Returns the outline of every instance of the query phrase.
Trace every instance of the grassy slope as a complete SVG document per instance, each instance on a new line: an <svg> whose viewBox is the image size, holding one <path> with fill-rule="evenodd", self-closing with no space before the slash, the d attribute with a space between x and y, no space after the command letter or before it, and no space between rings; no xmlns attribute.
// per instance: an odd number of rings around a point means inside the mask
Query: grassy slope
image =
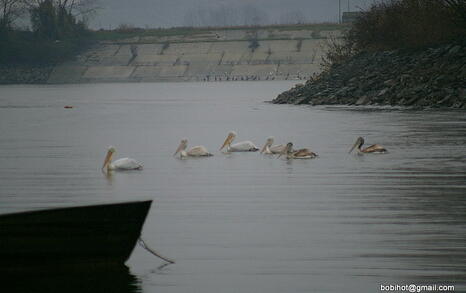
<svg viewBox="0 0 466 293"><path fill-rule="evenodd" d="M315 31L332 30L340 30L345 28L348 26L339 24L327 23L321 24L310 24L288 25L251 26L216 27L202 27L198 28L188 27L179 27L164 29L144 29L136 28L123 30L104 30L94 31L91 36L92 39L98 41L127 39L137 37L156 37L179 36L192 36L207 33L216 30L278 30L282 31L301 30L311 30Z"/></svg>

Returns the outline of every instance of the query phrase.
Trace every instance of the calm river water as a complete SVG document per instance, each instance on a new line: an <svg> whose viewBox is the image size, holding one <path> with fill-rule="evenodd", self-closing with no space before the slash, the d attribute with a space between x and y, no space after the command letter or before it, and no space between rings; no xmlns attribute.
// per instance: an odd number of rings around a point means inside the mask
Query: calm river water
<svg viewBox="0 0 466 293"><path fill-rule="evenodd" d="M0 86L0 213L53 207L147 199L155 200L142 232L144 240L160 253L176 260L174 265L160 266L164 263L137 246L127 264L130 269L98 276L52 276L20 281L24 292L70 291L69 285L81 292L155 292L162 293L203 292L380 292L380 285L431 284L454 285L457 293L466 290L466 112L337 107L308 107L263 103L294 84L289 82L234 83L102 84L46 86ZM297 147L309 147L320 155L316 160L289 161L253 153L222 154L218 150L230 129L238 133L238 141L251 140L260 146L273 134L277 143L293 142ZM109 144L116 147L116 158L129 156L143 162L144 170L103 176L100 169ZM203 144L215 155L209 158L181 160L172 156L181 138L188 138L190 146ZM368 144L379 143L389 149L389 154L360 156L347 154L357 136L363 136ZM63 109L70 104L74 109Z"/></svg>

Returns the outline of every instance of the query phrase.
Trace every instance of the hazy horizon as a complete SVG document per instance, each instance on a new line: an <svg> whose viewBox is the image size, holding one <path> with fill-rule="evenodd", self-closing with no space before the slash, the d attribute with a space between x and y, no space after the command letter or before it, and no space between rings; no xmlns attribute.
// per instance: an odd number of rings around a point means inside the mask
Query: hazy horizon
<svg viewBox="0 0 466 293"><path fill-rule="evenodd" d="M338 22L339 0L289 0L285 2L281 0L237 0L233 2L225 0L138 0L129 2L125 0L99 0L98 4L100 8L96 14L90 21L90 27L95 28L103 28L108 29L115 28L122 24L138 27L149 27L147 28L186 26L205 26L273 24ZM374 0L341 0L341 11L356 11L366 8Z"/></svg>

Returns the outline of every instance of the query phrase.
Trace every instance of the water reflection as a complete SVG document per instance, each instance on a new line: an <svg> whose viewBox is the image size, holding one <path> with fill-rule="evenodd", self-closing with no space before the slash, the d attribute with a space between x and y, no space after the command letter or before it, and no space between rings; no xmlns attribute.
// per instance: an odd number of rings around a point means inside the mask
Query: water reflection
<svg viewBox="0 0 466 293"><path fill-rule="evenodd" d="M72 270L38 269L15 272L4 273L2 276L3 281L1 286L2 292L35 293L52 293L56 292L79 293L100 293L104 292L121 293L134 293L141 292L141 281L135 276L130 271L127 266L120 266L109 269Z"/></svg>
<svg viewBox="0 0 466 293"><path fill-rule="evenodd" d="M113 183L114 179L114 175L112 171L107 171L107 172L102 170L101 172L105 178L109 186L111 186Z"/></svg>
<svg viewBox="0 0 466 293"><path fill-rule="evenodd" d="M151 246L177 260L177 265L156 269L162 263L148 256L146 251L136 247L128 263L133 274L140 278L142 291L171 293L192 292L214 293L247 292L378 292L381 284L408 281L415 283L454 283L457 292L466 291L466 196L466 116L460 111L408 111L390 108L308 107L262 103L291 85L278 83L222 84L177 83L173 84L125 84L0 88L0 213L43 208L153 198L154 203L143 230L143 236ZM217 150L229 129L236 129L243 137L262 142L271 134L281 143L291 141L297 145L310 148L320 156L313 160L289 160L252 153L223 154ZM116 145L124 153L133 154L144 162L144 171L101 174L101 150L110 144ZM172 156L179 139L186 136L202 143L215 154L213 158L181 160ZM347 154L357 136L363 136L370 143L379 143L389 150L389 154L377 155ZM129 291L140 283L129 281L121 286ZM32 103L50 105L44 108L21 108ZM63 111L63 104L78 105L74 111ZM14 105L18 108L1 108L1 105ZM65 277L74 284L81 280Z"/></svg>

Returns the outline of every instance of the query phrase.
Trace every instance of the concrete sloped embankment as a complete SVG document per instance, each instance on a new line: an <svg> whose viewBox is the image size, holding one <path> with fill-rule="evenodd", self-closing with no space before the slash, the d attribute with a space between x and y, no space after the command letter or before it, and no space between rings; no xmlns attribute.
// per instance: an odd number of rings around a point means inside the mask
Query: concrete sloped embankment
<svg viewBox="0 0 466 293"><path fill-rule="evenodd" d="M338 35L340 31L321 31L317 32L310 30L288 31L271 31L263 30L255 31L254 35L258 41L259 47L251 49L251 32L239 30L226 30L224 31L215 31L188 37L177 37L155 38L147 37L121 41L101 43L83 53L74 60L67 62L55 67L49 78L48 83L116 82L196 81L270 80L307 79L314 74L320 72L320 63L322 52L322 41L329 35L334 34Z"/></svg>

